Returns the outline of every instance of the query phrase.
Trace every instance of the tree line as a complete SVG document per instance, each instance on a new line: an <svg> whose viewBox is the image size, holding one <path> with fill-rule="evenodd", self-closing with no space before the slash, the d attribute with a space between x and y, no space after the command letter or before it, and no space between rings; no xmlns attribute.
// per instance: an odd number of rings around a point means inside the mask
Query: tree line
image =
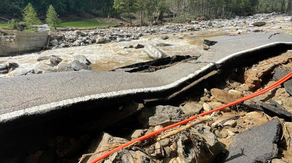
<svg viewBox="0 0 292 163"><path fill-rule="evenodd" d="M103 17L114 16L115 12L113 8L113 0L1 0L0 5L0 15L2 14L20 18L22 15L23 9L28 5L26 4L31 3L38 14L39 16L44 15L45 15L47 10L49 6L50 5L54 6L55 9L57 13L61 16L65 16L69 14L77 14L82 12L89 13L102 16Z"/></svg>
<svg viewBox="0 0 292 163"><path fill-rule="evenodd" d="M17 20L13 19L9 22L10 28L13 29L21 30L28 29L32 27L32 25L37 25L42 24L42 21L38 18L37 13L31 3L27 3L29 4L24 8L22 12L22 17L23 15L22 21ZM49 5L48 9L46 13L46 17L45 21L49 26L54 27L55 27L55 25L61 21L59 18L59 16L52 5Z"/></svg>
<svg viewBox="0 0 292 163"><path fill-rule="evenodd" d="M207 19L232 17L236 15L250 15L258 13L277 12L292 14L291 6L292 0L88 0L84 1L80 0L1 0L0 7L0 16L4 14L14 18L21 18L23 14L23 10L30 2L38 14L37 16L43 18L50 5L54 6L57 13L62 17L70 14L87 13L93 14L100 17L116 17L125 14L130 18L134 15L140 18L141 22L154 21L158 21L163 19L163 17L167 16L174 20L179 19L192 19L200 17L203 17Z"/></svg>
<svg viewBox="0 0 292 163"><path fill-rule="evenodd" d="M229 18L237 15L240 16L245 16L252 15L258 13L278 12L292 14L291 6L292 0L114 0L114 8L121 13L128 13L130 16L130 13L139 13L142 22L143 17L149 20L156 21L160 20L167 15L179 20L192 19L202 17L205 19L224 18Z"/></svg>

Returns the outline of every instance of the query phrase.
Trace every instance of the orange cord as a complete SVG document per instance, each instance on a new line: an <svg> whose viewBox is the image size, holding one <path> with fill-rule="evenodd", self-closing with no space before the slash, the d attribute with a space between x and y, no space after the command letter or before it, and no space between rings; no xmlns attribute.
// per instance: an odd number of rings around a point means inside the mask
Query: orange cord
<svg viewBox="0 0 292 163"><path fill-rule="evenodd" d="M101 160L106 158L111 155L111 154L129 146L136 142L145 140L158 134L164 131L175 127L181 125L185 124L192 120L197 119L197 116L196 116L194 116L187 119L177 123L170 125L151 133L141 137L133 140L118 147L98 157L89 163L95 163ZM261 90L250 95L237 100L225 105L218 108L214 109L210 111L205 112L198 115L199 116L204 116L223 109L242 102L252 98L258 96L271 90L280 85L292 77L292 72L291 72L275 83Z"/></svg>

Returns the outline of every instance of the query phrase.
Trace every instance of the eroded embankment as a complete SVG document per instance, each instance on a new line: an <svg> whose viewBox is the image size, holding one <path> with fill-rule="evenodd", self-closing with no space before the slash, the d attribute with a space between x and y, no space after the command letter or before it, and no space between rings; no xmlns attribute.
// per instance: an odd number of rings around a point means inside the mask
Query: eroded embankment
<svg viewBox="0 0 292 163"><path fill-rule="evenodd" d="M220 72L207 78L203 74L200 82L196 82L190 87L185 87L185 91L170 100L155 100L155 103L143 103L142 96L122 96L95 101L89 101L69 106L60 115L49 114L45 117L39 116L38 123L29 123L25 127L11 126L10 131L1 134L1 159L4 161L13 159L18 161L39 162L50 160L57 162L68 160L76 163L82 153L101 151L114 147L138 136L142 136L152 131L208 110L216 108L237 98L251 94L254 90L261 89L279 79L284 74L291 71L291 50L290 52L256 64L257 61L226 65L216 70ZM281 152L269 155L268 159L278 157L285 161L291 158L290 148L285 148L288 144L290 123L289 114L271 112L271 107L275 107L275 103L283 107L291 113L291 97L289 85L275 88L272 92L256 98L243 105L237 105L218 112L209 119L200 119L200 124L190 128L184 129L176 134L165 137L170 131L165 132L153 138L135 145L128 149L120 151L117 155L111 155L112 162L122 160L128 162L141 156L141 163L149 159L153 162L187 160L187 162L210 162L215 159L222 159L225 150L229 149L230 144L235 136L255 126L260 126L278 117L284 126L283 131L284 137L278 142L269 142L273 147L276 143ZM279 123L272 121L266 132L280 134L277 129ZM105 131L113 135L129 139L114 138L106 134L101 137L101 131ZM246 149L242 152L250 158L255 158L249 154L254 153ZM261 147L261 141L270 141L265 139L257 142L252 148ZM237 157L232 157L236 152L236 147L228 159L235 161ZM280 54L275 51L270 53L273 57ZM173 95L173 91L165 96ZM254 129L259 133L262 129ZM271 98L274 103L269 103ZM179 130L182 126L174 129ZM127 157L130 152L131 157ZM157 94L160 98L163 96ZM256 140L255 135L251 133ZM103 141L99 142L102 137Z"/></svg>
<svg viewBox="0 0 292 163"><path fill-rule="evenodd" d="M149 73L132 73L124 72L123 69L113 72L67 72L25 76L10 78L4 78L0 80L2 86L1 93L1 121L3 125L12 122L27 120L38 119L42 116L65 114L68 112L83 111L83 108L73 109L75 105L86 105L86 103L104 103L101 101L122 98L129 98L138 101L158 101L152 98L158 97L162 100L173 98L173 94L178 94L190 88L207 75L211 75L227 67L245 62L249 62L282 52L292 47L290 42L284 42L291 39L291 35L279 34L271 39L269 34L264 35L229 37L218 38L217 44L213 45L210 49L210 53L206 54L195 60L195 58L169 66L156 66L157 71ZM240 43L246 43L236 48L231 48ZM178 56L176 59L180 60Z"/></svg>

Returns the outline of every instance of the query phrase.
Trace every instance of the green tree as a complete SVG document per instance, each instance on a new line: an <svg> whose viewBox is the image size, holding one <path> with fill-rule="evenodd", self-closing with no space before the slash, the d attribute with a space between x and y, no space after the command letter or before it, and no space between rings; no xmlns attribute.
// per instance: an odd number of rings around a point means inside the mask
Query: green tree
<svg viewBox="0 0 292 163"><path fill-rule="evenodd" d="M52 5L50 5L47 11L46 16L46 20L47 24L48 24L53 27L60 22L59 16Z"/></svg>
<svg viewBox="0 0 292 163"><path fill-rule="evenodd" d="M286 11L288 14L292 14L292 0L288 0L287 4L288 2Z"/></svg>
<svg viewBox="0 0 292 163"><path fill-rule="evenodd" d="M118 11L124 13L128 13L129 18L130 20L130 24L132 24L131 15L131 13L137 11L138 7L138 5L137 0L114 0L114 8Z"/></svg>
<svg viewBox="0 0 292 163"><path fill-rule="evenodd" d="M29 4L24 8L23 13L23 19L27 26L30 27L32 25L41 24L41 21L37 18L37 14L31 3L27 3Z"/></svg>

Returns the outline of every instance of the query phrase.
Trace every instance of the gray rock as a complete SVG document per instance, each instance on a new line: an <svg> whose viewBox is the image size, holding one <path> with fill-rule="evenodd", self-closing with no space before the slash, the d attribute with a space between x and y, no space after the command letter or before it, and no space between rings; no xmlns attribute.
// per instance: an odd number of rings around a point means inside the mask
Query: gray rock
<svg viewBox="0 0 292 163"><path fill-rule="evenodd" d="M82 37L89 35L87 33L83 31L77 31L79 30L75 31L76 35L77 35L84 36Z"/></svg>
<svg viewBox="0 0 292 163"><path fill-rule="evenodd" d="M80 46L82 41L81 40L77 40L75 41L74 41L72 45L75 46Z"/></svg>
<svg viewBox="0 0 292 163"><path fill-rule="evenodd" d="M140 44L138 44L134 46L135 49L139 49L144 48L144 45Z"/></svg>
<svg viewBox="0 0 292 163"><path fill-rule="evenodd" d="M7 74L9 72L8 69L3 69L5 70L0 70L0 74Z"/></svg>
<svg viewBox="0 0 292 163"><path fill-rule="evenodd" d="M0 70L7 70L9 65L7 64L9 63L3 63L1 64L0 65Z"/></svg>
<svg viewBox="0 0 292 163"><path fill-rule="evenodd" d="M200 113L200 112L203 108L203 106L195 102L191 101L190 102L186 102L183 106L181 106L182 111L187 115L191 115L189 116L195 115L199 113Z"/></svg>
<svg viewBox="0 0 292 163"><path fill-rule="evenodd" d="M214 162L215 158L225 152L225 150L218 140L213 132L211 132L211 128L208 126L204 124L199 124L192 128L193 130L197 130L194 132L199 134L197 135L201 137L205 140L202 141L206 142L196 147L199 148L199 152L197 158L197 162L201 163L205 163ZM194 143L196 143L195 141Z"/></svg>
<svg viewBox="0 0 292 163"><path fill-rule="evenodd" d="M170 37L166 36L162 36L161 38L162 40L166 40Z"/></svg>
<svg viewBox="0 0 292 163"><path fill-rule="evenodd" d="M96 40L97 45L98 44L101 44L106 42L106 38L102 37L98 37Z"/></svg>
<svg viewBox="0 0 292 163"><path fill-rule="evenodd" d="M3 63L1 64L0 65L0 74L5 74L9 72L14 70L20 66L16 63Z"/></svg>
<svg viewBox="0 0 292 163"><path fill-rule="evenodd" d="M209 104L205 103L203 103L203 108L206 112L212 110L211 106Z"/></svg>
<svg viewBox="0 0 292 163"><path fill-rule="evenodd" d="M74 71L74 70L71 66L71 64L67 63L63 61L64 62L59 63L57 67L57 71L59 72L66 71Z"/></svg>
<svg viewBox="0 0 292 163"><path fill-rule="evenodd" d="M225 162L232 163L239 163L266 162L277 156L278 152L277 143L280 137L281 124L279 120L278 119L274 119L274 120L260 126L254 127L251 129L247 131L241 133L235 137L232 143L229 148L229 155Z"/></svg>
<svg viewBox="0 0 292 163"><path fill-rule="evenodd" d="M196 153L195 148L193 148L192 142L185 134L181 134L178 140L177 145L177 152L180 159L187 163L188 161L188 163L193 162L195 162L196 157Z"/></svg>
<svg viewBox="0 0 292 163"><path fill-rule="evenodd" d="M8 68L10 71L14 70L19 67L19 64L12 62L13 63L8 63Z"/></svg>
<svg viewBox="0 0 292 163"><path fill-rule="evenodd" d="M83 64L88 65L92 64L91 63L84 55L74 55L74 60L76 60Z"/></svg>
<svg viewBox="0 0 292 163"><path fill-rule="evenodd" d="M71 67L76 71L79 71L83 69L88 70L92 69L91 68L91 67L85 64L80 62L81 61L75 60L70 63Z"/></svg>
<svg viewBox="0 0 292 163"><path fill-rule="evenodd" d="M159 142L157 142L154 144L155 150L155 155L153 156L160 157L164 157L165 155L165 154L162 147L161 146Z"/></svg>
<svg viewBox="0 0 292 163"><path fill-rule="evenodd" d="M155 109L155 115L149 118L149 125L152 126L163 125L163 126L177 122L178 122L187 118L187 117L182 111L179 107L169 106L156 106Z"/></svg>
<svg viewBox="0 0 292 163"><path fill-rule="evenodd" d="M50 59L51 56L40 56L37 60L38 62Z"/></svg>
<svg viewBox="0 0 292 163"><path fill-rule="evenodd" d="M147 44L144 48L144 50L148 55L150 58L156 59L165 58L167 56L164 52L160 50L156 47L150 44Z"/></svg>
<svg viewBox="0 0 292 163"><path fill-rule="evenodd" d="M171 148L169 147L164 147L163 149L165 152L166 157L169 157L167 158L171 157L173 152Z"/></svg>
<svg viewBox="0 0 292 163"><path fill-rule="evenodd" d="M230 120L226 121L223 125L224 126L228 126L235 127L237 123L236 120Z"/></svg>
<svg viewBox="0 0 292 163"><path fill-rule="evenodd" d="M126 41L126 39L124 38L119 37L115 40L118 42Z"/></svg>
<svg viewBox="0 0 292 163"><path fill-rule="evenodd" d="M169 145L170 141L170 139L168 138L166 138L159 141L159 142L162 147L165 147Z"/></svg>
<svg viewBox="0 0 292 163"><path fill-rule="evenodd" d="M62 43L57 47L61 48L68 47L68 44L64 43Z"/></svg>
<svg viewBox="0 0 292 163"><path fill-rule="evenodd" d="M283 69L279 67L278 67L274 69L274 73L273 78L274 80L278 80L282 78L290 72L292 70L287 69ZM292 96L292 79L290 79L283 84L286 91Z"/></svg>
<svg viewBox="0 0 292 163"><path fill-rule="evenodd" d="M55 40L50 41L50 44L53 46L57 46L59 43L57 39L53 39Z"/></svg>
<svg viewBox="0 0 292 163"><path fill-rule="evenodd" d="M131 135L132 140L135 139L139 138L139 137L143 136L143 135L145 132L145 130L139 129L137 130L133 131L135 132Z"/></svg>
<svg viewBox="0 0 292 163"><path fill-rule="evenodd" d="M37 74L45 73L56 72L56 69L53 67L49 65L43 63L39 63L34 69L34 72Z"/></svg>
<svg viewBox="0 0 292 163"><path fill-rule="evenodd" d="M134 48L134 46L132 45L128 45L123 48L127 49L130 48Z"/></svg>
<svg viewBox="0 0 292 163"><path fill-rule="evenodd" d="M55 66L57 66L62 60L62 59L56 56L52 55L50 59L50 63Z"/></svg>

